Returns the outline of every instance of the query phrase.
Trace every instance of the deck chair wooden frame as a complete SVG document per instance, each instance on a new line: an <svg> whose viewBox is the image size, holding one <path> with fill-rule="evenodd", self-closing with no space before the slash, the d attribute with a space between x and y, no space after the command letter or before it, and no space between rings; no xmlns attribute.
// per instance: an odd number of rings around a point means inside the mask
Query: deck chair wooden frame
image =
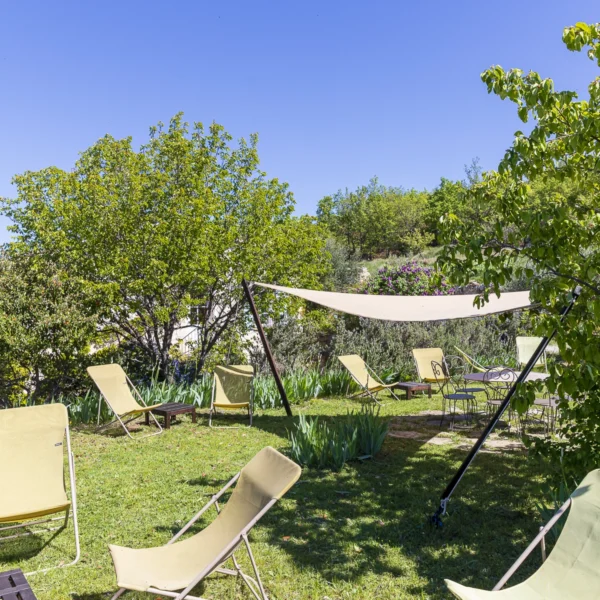
<svg viewBox="0 0 600 600"><path fill-rule="evenodd" d="M382 382L372 368L358 355L345 355L337 357L338 359L350 374L353 380L362 389L350 398L361 398L359 397L369 398L378 405L381 406L382 404L377 397L379 393L387 390L397 400L401 399L394 393L393 388L399 383L386 384ZM357 368L364 368L366 373L366 379L358 376L356 372ZM370 385L370 380L374 381L374 385Z"/></svg>
<svg viewBox="0 0 600 600"><path fill-rule="evenodd" d="M221 366L217 366L213 375L213 382L211 394L211 404L209 414L209 427L228 429L251 427L253 418L254 384L254 370L252 366L248 365L232 365L227 367ZM218 414L218 408L225 410L235 410L245 408L239 405L247 405L249 424L246 426L235 425L219 426L212 424L213 416ZM225 378L229 377L240 378L241 381L248 380L249 389L247 398L234 398L234 400L243 400L243 402L232 402L227 393ZM217 395L220 395L221 402L217 402Z"/></svg>
<svg viewBox="0 0 600 600"><path fill-rule="evenodd" d="M493 588L492 593L472 588L465 587L449 580L445 580L447 587L460 600L477 600L494 596L494 592L501 592L497 597L509 600L535 599L543 597L553 600L560 600L597 598L598 589L600 589L600 535L600 468L588 474L569 498L539 532L529 545ZM539 544L541 548L542 566L530 578L511 588L503 590L504 586ZM567 520L550 556L546 557L545 536L557 522L570 508ZM545 587L550 593L540 593L540 587ZM569 593L564 589L569 587Z"/></svg>
<svg viewBox="0 0 600 600"><path fill-rule="evenodd" d="M248 535L251 529L270 509L297 481L301 473L300 467L269 446L262 450L238 473L227 482L219 492L212 496L209 502L176 534L170 540L162 550L178 541L211 506L215 507L218 519L223 514L218 501L228 489L241 480L244 471L256 461L259 468L255 468L264 478L271 478L271 482L260 492L264 494L268 488L273 488L272 482L277 479L277 467L281 464L286 471L282 477L284 484L237 533L231 535L231 539L223 549L180 591L165 590L151 585L144 589L137 587L121 587L110 599L115 600L129 590L141 591L182 600L205 600L199 597L190 595L191 591L203 580L212 573L218 573L240 577L257 600L269 600L266 592L249 542ZM234 554L243 543L252 565L254 578L243 571ZM111 545L111 551L117 572L118 557L115 553L115 547ZM230 558L235 569L224 568L223 564ZM237 490L238 484L228 502L232 499Z"/></svg>
<svg viewBox="0 0 600 600"><path fill-rule="evenodd" d="M27 490L15 487L14 491L27 495L26 500L33 498L34 502L39 501L36 507L31 501L25 513L21 503L17 512L0 514L0 523L13 523L9 525L0 527L0 531L28 529L24 532L0 537L0 544L13 539L54 531L53 539L68 526L69 517L72 511L76 556L72 562L26 573L27 576L75 565L79 561L81 553L78 520L76 482L73 451L72 450L67 410L64 405L58 403L37 406L0 410L0 436L4 438L1 421L6 420L9 424L10 432L5 432L8 438L11 434L21 436L15 447L15 441L1 440L10 446L7 452L2 451L6 462L0 464L0 479L6 485L2 493L7 495L11 493L9 486L11 477L18 471L18 477L27 477L26 464L21 467L11 459L11 453L20 455L37 451L34 457L35 461L44 471L42 475L36 474L26 479ZM61 428L64 432L62 438L66 440L66 448L68 460L71 499L69 500L64 487L64 452L61 452L63 465L62 473L58 473L58 456L52 456L53 451L63 450L62 441L58 441ZM25 444L19 430L26 431L29 423L36 428L36 441L44 443L46 437L51 440L52 447L45 448L41 446L36 448L34 444ZM53 481L53 501L48 500L44 505L42 486L48 482L48 477L54 480L52 473L56 473L56 481ZM45 421L48 423L48 431L42 433ZM62 496L61 485L65 496L57 503L58 496ZM2 472L8 467L13 472L8 474ZM64 517L53 516L64 511ZM58 521L63 521L59 526L51 526ZM47 468L44 461L52 461ZM50 426L56 433L50 431Z"/></svg>
<svg viewBox="0 0 600 600"><path fill-rule="evenodd" d="M101 432L118 421L131 440L139 440L163 433L163 429L155 415L151 412L153 408L161 405L147 406L141 395L120 365L114 363L105 365L92 366L87 368L88 373L98 388L101 398L99 402L96 432ZM119 413L115 408L114 404L117 398L113 396L113 403L108 396L114 394L114 390L108 388L100 382L108 378L116 380L122 378L127 388L125 394L129 393L130 397L125 399L128 410ZM126 425L146 413L150 414L159 431L144 435L133 437ZM100 425L102 398L116 418L104 425Z"/></svg>

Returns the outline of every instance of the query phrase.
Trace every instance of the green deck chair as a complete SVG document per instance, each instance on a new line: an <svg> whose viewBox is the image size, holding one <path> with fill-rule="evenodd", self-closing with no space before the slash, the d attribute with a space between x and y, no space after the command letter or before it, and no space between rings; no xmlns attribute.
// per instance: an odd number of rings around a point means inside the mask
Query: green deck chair
<svg viewBox="0 0 600 600"><path fill-rule="evenodd" d="M447 586L456 597L463 600L598 600L600 596L600 468L589 473L567 501L556 513L502 578L491 592L463 586L446 579ZM513 587L503 590L501 589L539 543L544 543L545 535L565 512L571 508L562 532L553 550L537 572L525 581Z"/></svg>

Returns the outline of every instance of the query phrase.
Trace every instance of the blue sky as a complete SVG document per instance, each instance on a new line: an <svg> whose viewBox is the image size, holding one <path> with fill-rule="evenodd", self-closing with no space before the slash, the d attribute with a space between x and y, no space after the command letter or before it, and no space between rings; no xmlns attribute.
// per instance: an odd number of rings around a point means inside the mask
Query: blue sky
<svg viewBox="0 0 600 600"><path fill-rule="evenodd" d="M440 177L463 178L463 165L478 155L485 170L496 166L519 124L512 106L488 94L478 75L491 64L535 70L554 79L557 86L583 92L599 71L585 56L568 52L560 41L563 27L579 21L600 21L600 13L589 0L388 1L236 2L106 0L101 2L3 0L0 4L0 196L15 196L12 175L53 165L70 170L79 153L107 132L117 137L133 136L135 143L145 142L149 126L184 110L187 121L220 122L236 138L258 131L262 169L290 184L300 213L315 213L318 199L341 188L361 186L376 174L384 185L433 189ZM8 239L5 219L0 221L0 242Z"/></svg>

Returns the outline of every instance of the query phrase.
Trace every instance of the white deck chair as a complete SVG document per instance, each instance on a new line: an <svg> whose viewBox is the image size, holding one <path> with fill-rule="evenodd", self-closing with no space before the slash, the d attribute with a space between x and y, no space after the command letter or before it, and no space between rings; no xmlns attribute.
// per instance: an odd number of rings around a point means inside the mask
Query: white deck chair
<svg viewBox="0 0 600 600"><path fill-rule="evenodd" d="M344 355L337 358L348 371L355 382L360 386L361 390L356 396L368 396L376 403L380 405L377 395L384 390L388 390L395 399L400 400L392 390L398 383L385 384L378 378L374 372L359 355Z"/></svg>
<svg viewBox="0 0 600 600"><path fill-rule="evenodd" d="M141 396L120 365L116 364L109 364L105 365L93 366L87 368L88 373L98 387L100 393L115 416L114 420L98 428L97 431L104 429L118 421L131 439L141 439L162 433L163 429L155 416L151 413L152 409L159 405L147 406ZM133 438L126 425L145 413L149 413L159 430L156 432ZM98 409L98 426L100 421L101 400ZM132 390L138 398L141 404L133 397Z"/></svg>
<svg viewBox="0 0 600 600"><path fill-rule="evenodd" d="M251 365L232 365L227 367L219 366L215 368L211 398L211 405L209 415L209 427L218 427L212 425L213 416L217 413L217 409L228 411L233 410L247 410L249 418L249 427L252 427L253 409L253 384L254 370ZM233 426L221 427L222 428L233 428Z"/></svg>
<svg viewBox="0 0 600 600"><path fill-rule="evenodd" d="M520 367L526 365L538 347L542 340L542 337L522 336L517 336L516 338L517 360ZM547 371L546 353L545 351L535 364L534 367L543 367L544 371Z"/></svg>
<svg viewBox="0 0 600 600"><path fill-rule="evenodd" d="M463 600L597 600L600 596L600 470L594 470L588 474L566 502L540 531L533 541L501 579L491 592L464 586L449 580L445 580L447 586L456 598ZM538 544L544 544L545 535L569 508L569 513L559 538L550 554L539 569L530 577L521 583L506 589L502 589ZM542 555L545 559L545 545L542 545Z"/></svg>
<svg viewBox="0 0 600 600"><path fill-rule="evenodd" d="M80 557L80 545L77 512L76 482L67 411L64 405L58 403L29 407L0 410L0 480L2 484L0 494L0 523L9 525L0 527L0 531L15 530L27 527L25 532L0 537L1 542L20 537L51 531L59 532L67 527L69 515L72 509L76 554L75 559L70 563L32 572L27 575L75 565ZM71 501L67 496L65 480L64 442L65 438L68 459ZM32 530L28 528L56 522L63 521L58 527L37 527ZM64 517L54 515L65 512Z"/></svg>
<svg viewBox="0 0 600 600"><path fill-rule="evenodd" d="M203 600L189 594L201 581L214 572L241 577L257 600L268 600L249 543L248 534L257 521L294 485L302 472L298 465L269 446L262 450L236 475L164 546L146 549L133 549L110 545L119 590L111 600L118 598L128 590L145 592L178 599ZM178 540L212 504L218 513L214 521L200 532L182 541ZM243 542L246 548L253 568L255 579L244 573L236 559L234 553ZM227 489L237 483L225 506L220 510L218 501ZM231 557L235 570L221 567Z"/></svg>

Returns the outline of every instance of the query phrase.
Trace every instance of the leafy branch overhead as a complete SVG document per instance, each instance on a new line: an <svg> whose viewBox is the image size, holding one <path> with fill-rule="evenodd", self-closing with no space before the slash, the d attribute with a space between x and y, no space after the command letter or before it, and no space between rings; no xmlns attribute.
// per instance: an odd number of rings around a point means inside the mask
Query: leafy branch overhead
<svg viewBox="0 0 600 600"><path fill-rule="evenodd" d="M580 100L574 91L556 91L553 81L533 72L525 74L519 69L506 70L495 65L483 73L482 78L489 92L515 103L520 120L533 122L530 132L517 131L512 145L506 152L496 171L487 172L480 183L473 184L465 194L473 214L468 218L451 213L442 218L442 238L445 244L438 261L455 284L466 284L474 276L481 273L485 287L484 299L512 280L520 278L530 281L533 300L546 309L536 321L539 332L548 334L557 324L557 315L576 285L582 286L582 296L558 333L557 340L565 363L556 365L548 386L560 394L563 420L561 443L541 442L536 445L551 454L563 450L567 452L566 464L579 474L600 459L600 446L597 433L600 422L600 356L598 352L600 311L600 178L598 174L600 142L600 78L595 78L588 87L589 98ZM600 26L579 23L564 30L563 39L569 50L578 51L588 48L588 56L600 65ZM530 390L519 399L522 409L534 399Z"/></svg>

